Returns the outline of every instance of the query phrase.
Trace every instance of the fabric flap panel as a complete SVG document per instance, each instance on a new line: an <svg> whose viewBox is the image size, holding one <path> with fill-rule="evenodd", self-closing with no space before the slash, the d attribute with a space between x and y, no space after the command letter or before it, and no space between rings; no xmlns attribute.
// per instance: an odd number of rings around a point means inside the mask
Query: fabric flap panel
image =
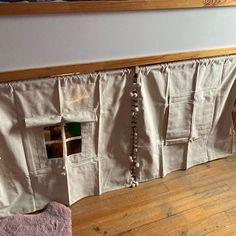
<svg viewBox="0 0 236 236"><path fill-rule="evenodd" d="M93 122L97 120L97 118L96 113L94 109L79 109L81 110L71 113L63 114L63 121L66 122Z"/></svg>
<svg viewBox="0 0 236 236"><path fill-rule="evenodd" d="M53 115L51 116L36 116L28 118L25 118L25 121L26 127L36 127L52 125L59 123L62 121L62 117L60 116L55 116L57 115L53 116Z"/></svg>
<svg viewBox="0 0 236 236"><path fill-rule="evenodd" d="M36 127L52 125L63 122L93 122L97 120L96 111L95 113L94 109L82 109L78 112L68 113L61 116L36 116L28 118L25 118L25 121L26 127Z"/></svg>

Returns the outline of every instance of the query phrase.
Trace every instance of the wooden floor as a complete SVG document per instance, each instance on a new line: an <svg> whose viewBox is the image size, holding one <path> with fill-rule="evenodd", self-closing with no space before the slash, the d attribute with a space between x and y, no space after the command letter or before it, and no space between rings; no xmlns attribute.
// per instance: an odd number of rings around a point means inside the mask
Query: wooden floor
<svg viewBox="0 0 236 236"><path fill-rule="evenodd" d="M236 235L236 154L234 156L193 167L186 171L177 171L170 174L164 178L155 180L140 184L139 188L129 189L129 188L111 192L98 196L85 198L72 206L72 216L73 236L88 236L99 235L108 236L112 235L133 236L152 236L169 235L190 236L211 235L218 236L229 235L231 236Z"/></svg>

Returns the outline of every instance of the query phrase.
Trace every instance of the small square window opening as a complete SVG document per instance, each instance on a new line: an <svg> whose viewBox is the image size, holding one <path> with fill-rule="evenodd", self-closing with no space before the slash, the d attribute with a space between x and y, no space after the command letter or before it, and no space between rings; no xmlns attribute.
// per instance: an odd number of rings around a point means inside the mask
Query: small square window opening
<svg viewBox="0 0 236 236"><path fill-rule="evenodd" d="M79 153L81 153L82 149L81 127L81 124L78 122L72 122L64 125L65 137L66 138L62 138L62 133L63 125L59 124L53 126L45 127L44 130L44 137L47 155L48 159L61 158L63 157L63 140L65 139L67 150L67 156Z"/></svg>

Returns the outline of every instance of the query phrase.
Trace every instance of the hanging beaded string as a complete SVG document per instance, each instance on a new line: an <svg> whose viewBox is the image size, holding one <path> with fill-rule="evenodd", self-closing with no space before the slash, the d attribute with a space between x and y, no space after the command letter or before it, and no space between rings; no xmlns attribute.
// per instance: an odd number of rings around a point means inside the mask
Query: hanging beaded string
<svg viewBox="0 0 236 236"><path fill-rule="evenodd" d="M131 99L132 97L132 102L131 107L132 105L131 114L131 128L132 128L131 132L132 138L131 136L132 142L132 148L131 153L129 157L130 161L130 169L131 177L129 185L131 187L137 187L139 183L138 184L137 175L137 170L140 166L139 162L138 161L138 133L137 122L139 110L139 104L140 88L140 84L138 80L139 72L139 67L135 67L135 73L133 79L132 86L132 90L130 93Z"/></svg>

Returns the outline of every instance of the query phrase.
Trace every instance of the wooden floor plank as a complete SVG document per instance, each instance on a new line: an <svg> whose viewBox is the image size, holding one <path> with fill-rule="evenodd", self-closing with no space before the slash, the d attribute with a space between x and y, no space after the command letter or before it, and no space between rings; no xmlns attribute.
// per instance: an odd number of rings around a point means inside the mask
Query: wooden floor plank
<svg viewBox="0 0 236 236"><path fill-rule="evenodd" d="M83 199L71 207L72 211L72 215L73 235L85 236L102 235L142 236L177 235L187 236L192 235L236 235L236 203L236 155L194 167L184 171L178 171L171 173L164 178L150 181L140 184L139 188L131 189L125 189L114 191L98 196L90 197Z"/></svg>
<svg viewBox="0 0 236 236"><path fill-rule="evenodd" d="M224 229L228 225L232 224L233 222L226 221L218 222L218 215L223 216L225 212L229 212L232 210L232 206L236 206L236 194L230 191L214 201L210 201L198 207L193 208L165 218L147 225L141 226L124 233L119 234L123 236L144 235L156 235L157 231L159 235L203 235L220 229L220 227ZM209 219L212 219L212 223L208 225Z"/></svg>

